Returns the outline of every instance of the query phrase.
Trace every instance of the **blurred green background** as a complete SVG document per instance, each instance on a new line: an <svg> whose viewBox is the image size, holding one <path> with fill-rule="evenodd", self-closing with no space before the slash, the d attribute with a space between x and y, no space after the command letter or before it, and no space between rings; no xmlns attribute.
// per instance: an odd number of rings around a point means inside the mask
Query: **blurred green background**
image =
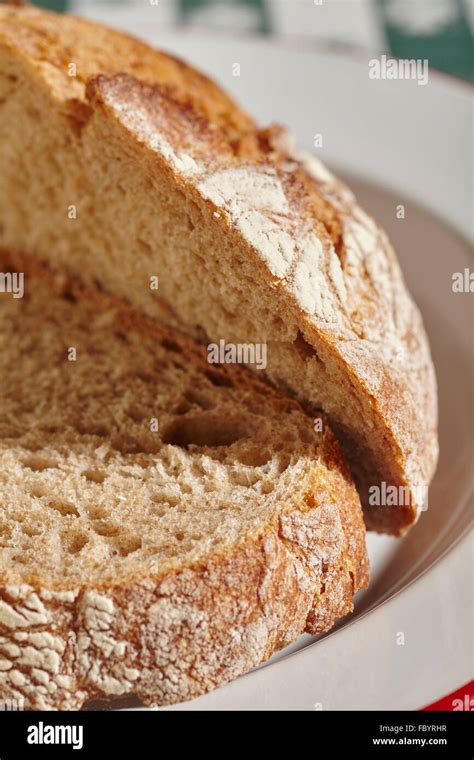
<svg viewBox="0 0 474 760"><path fill-rule="evenodd" d="M35 4L58 11L67 11L119 25L122 19L134 14L149 13L152 5L159 23L170 25L195 26L245 33L273 34L298 37L302 36L339 44L382 50L401 58L415 58L428 59L430 67L470 80L474 80L472 27L474 15L473 0L35 0ZM319 15L317 23L313 21L315 15L308 12L316 5L324 5L327 12Z"/></svg>

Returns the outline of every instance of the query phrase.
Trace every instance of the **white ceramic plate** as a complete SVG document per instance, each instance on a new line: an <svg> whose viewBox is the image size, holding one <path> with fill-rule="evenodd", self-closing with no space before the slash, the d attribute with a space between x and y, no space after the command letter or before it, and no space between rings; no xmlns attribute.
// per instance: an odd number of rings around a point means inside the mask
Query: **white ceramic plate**
<svg viewBox="0 0 474 760"><path fill-rule="evenodd" d="M472 536L468 535L472 506L472 294L451 292L452 273L474 267L466 239L471 235L472 167L470 100L468 86L430 72L429 85L420 87L416 81L370 80L368 74L369 54L343 55L302 45L189 34L164 34L152 26L135 23L128 30L191 61L217 79L262 123L274 121L289 124L303 147L313 149L315 133L322 133L323 145L316 154L347 179L364 206L385 226L396 248L408 283L421 309L430 338L439 381L441 459L429 497L430 506L415 528L401 540L369 534L368 543L372 569L371 587L357 596L355 612L319 641L307 635L250 674L202 698L167 709L179 710L238 709L417 709L457 689L472 677ZM405 220L396 219L396 206L405 204ZM240 64L240 77L233 76L234 63Z"/></svg>

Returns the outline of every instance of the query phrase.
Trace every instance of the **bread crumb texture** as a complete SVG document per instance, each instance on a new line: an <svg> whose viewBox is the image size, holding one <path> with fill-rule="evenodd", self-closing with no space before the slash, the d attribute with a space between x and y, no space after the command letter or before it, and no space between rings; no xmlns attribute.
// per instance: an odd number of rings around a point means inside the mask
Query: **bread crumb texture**
<svg viewBox="0 0 474 760"><path fill-rule="evenodd" d="M296 396L328 412L354 474L369 528L399 534L415 521L422 505L418 496L430 482L437 460L437 403L434 371L420 315L405 287L395 255L383 231L358 206L352 194L315 159L296 150L286 132L277 126L262 130L211 81L182 62L119 33L88 21L33 9L0 6L0 245L36 256L58 269L66 269L132 302L138 309L195 335L205 333L211 341L262 342L269 344L267 376ZM398 508L368 505L369 488L384 483L409 490L408 505ZM160 277L159 290L150 290L149 280L154 274Z"/></svg>
<svg viewBox="0 0 474 760"><path fill-rule="evenodd" d="M25 298L14 299L4 294L0 300L0 504L0 698L23 699L26 706L38 709L77 709L91 699L134 694L151 706L193 698L249 670L305 630L315 633L328 630L337 618L351 611L354 592L368 583L364 528L359 499L326 420L319 434L297 402L280 394L253 374L236 366L209 366L205 347L143 315L117 299L85 288L69 276L55 276L29 258L2 252L2 270L25 272Z"/></svg>

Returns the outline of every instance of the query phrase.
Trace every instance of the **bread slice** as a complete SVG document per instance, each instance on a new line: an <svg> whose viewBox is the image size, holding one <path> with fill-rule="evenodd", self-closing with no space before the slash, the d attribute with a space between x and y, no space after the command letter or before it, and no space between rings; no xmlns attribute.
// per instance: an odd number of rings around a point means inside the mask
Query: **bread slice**
<svg viewBox="0 0 474 760"><path fill-rule="evenodd" d="M358 496L327 422L319 433L301 407L241 367L209 365L205 347L136 313L129 306L99 292L88 292L67 277L53 278L42 268L3 252L2 271L24 272L25 296L20 300L5 292L0 301L0 698L21 699L31 708L78 709L86 700L135 693L148 705L166 704L194 697L244 673L305 631L322 633L352 609L352 595L368 581L364 525Z"/></svg>
<svg viewBox="0 0 474 760"><path fill-rule="evenodd" d="M144 312L213 342L267 344L267 373L274 383L329 414L354 474L370 528L399 535L415 521L424 502L437 459L437 406L435 377L420 314L406 290L396 258L384 233L359 207L351 193L316 160L294 150L286 133L276 128L261 130L210 81L186 65L121 34L86 21L29 8L2 7L0 17L0 245L32 255L125 298ZM394 488L399 496L392 507L376 498ZM159 277L159 290L150 289L150 277Z"/></svg>

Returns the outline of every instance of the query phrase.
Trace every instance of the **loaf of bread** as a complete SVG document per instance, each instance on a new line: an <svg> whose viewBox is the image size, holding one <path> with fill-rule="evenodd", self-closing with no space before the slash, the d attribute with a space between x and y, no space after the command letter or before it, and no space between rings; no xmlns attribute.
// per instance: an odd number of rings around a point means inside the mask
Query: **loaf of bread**
<svg viewBox="0 0 474 760"><path fill-rule="evenodd" d="M189 699L242 674L305 631L326 632L338 617L352 610L352 595L368 581L364 524L359 499L334 437L325 420L320 433L296 401L287 398L241 367L208 364L206 348L99 292L88 292L65 276L51 278L42 267L3 252L2 271L24 273L25 297L0 296L0 697L23 700L25 707L75 709L91 699L136 693L147 704L166 704Z"/></svg>
<svg viewBox="0 0 474 760"><path fill-rule="evenodd" d="M279 128L261 129L214 84L192 68L129 37L87 21L33 9L0 6L0 245L37 258L124 298L149 315L207 341L267 345L267 377L300 400L328 414L353 471L370 528L399 535L415 521L423 505L437 459L437 406L435 377L421 317L405 287L396 257L382 229L358 206L352 194L315 159L296 151L287 133ZM383 494L394 487L401 497L384 504ZM159 290L150 289L150 277L159 277Z"/></svg>

